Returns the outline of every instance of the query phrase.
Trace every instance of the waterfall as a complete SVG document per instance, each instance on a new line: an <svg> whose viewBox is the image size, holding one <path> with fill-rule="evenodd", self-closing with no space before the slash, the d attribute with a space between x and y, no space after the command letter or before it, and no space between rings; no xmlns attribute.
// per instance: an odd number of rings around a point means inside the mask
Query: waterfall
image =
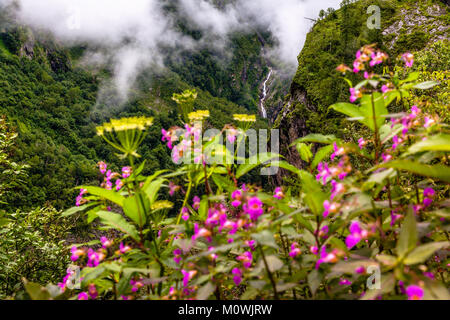
<svg viewBox="0 0 450 320"><path fill-rule="evenodd" d="M262 115L263 118L267 118L267 112L264 104L266 99L267 93L267 83L271 76L273 71L270 67L269 69L269 73L266 79L263 84L263 88L262 97L260 101L260 107Z"/></svg>

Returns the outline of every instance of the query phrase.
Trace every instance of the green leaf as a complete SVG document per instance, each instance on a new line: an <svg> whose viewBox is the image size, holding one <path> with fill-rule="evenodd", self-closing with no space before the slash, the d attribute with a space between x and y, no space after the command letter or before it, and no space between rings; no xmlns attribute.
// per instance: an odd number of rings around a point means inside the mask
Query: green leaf
<svg viewBox="0 0 450 320"><path fill-rule="evenodd" d="M314 134L309 134L306 136L298 139L293 142L290 146L296 145L296 144L304 142L309 142L325 144L331 144L336 141L340 140L333 135L325 135L313 133Z"/></svg>
<svg viewBox="0 0 450 320"><path fill-rule="evenodd" d="M379 184L380 184L384 183L386 179L392 178L396 176L396 173L394 169L390 168L389 169L378 172L372 174L367 181L368 183L373 182Z"/></svg>
<svg viewBox="0 0 450 320"><path fill-rule="evenodd" d="M406 79L400 81L399 84L402 84L408 82L412 82L417 80L420 74L419 72L411 72Z"/></svg>
<svg viewBox="0 0 450 320"><path fill-rule="evenodd" d="M334 149L333 145L330 144L321 148L316 152L313 162L311 163L311 167L314 168L316 168L320 162L322 162L323 159L332 153Z"/></svg>
<svg viewBox="0 0 450 320"><path fill-rule="evenodd" d="M381 275L381 278L380 289L377 289L367 290L365 295L360 299L362 300L371 300L376 298L380 295L389 293L393 291L395 287L395 282L396 282L394 274L390 273L389 274L385 274Z"/></svg>
<svg viewBox="0 0 450 320"><path fill-rule="evenodd" d="M208 208L208 198L204 197L200 202L200 204L198 212L200 220L203 220L207 218Z"/></svg>
<svg viewBox="0 0 450 320"><path fill-rule="evenodd" d="M83 211L88 208L96 204L97 203L89 203L82 205L77 207L77 206L70 208L65 211L61 214L61 217L66 217L75 214L75 213Z"/></svg>
<svg viewBox="0 0 450 320"><path fill-rule="evenodd" d="M216 285L211 282L208 282L198 290L197 295L197 300L207 300L215 290L216 289Z"/></svg>
<svg viewBox="0 0 450 320"><path fill-rule="evenodd" d="M96 213L98 216L104 224L122 232L130 236L137 241L139 241L139 235L136 228L133 225L126 221L124 217L119 214L111 212L105 211L100 211Z"/></svg>
<svg viewBox="0 0 450 320"><path fill-rule="evenodd" d="M412 251L408 254L404 261L405 265L411 265L425 262L434 252L441 249L449 246L450 242L434 242L422 245L417 247Z"/></svg>
<svg viewBox="0 0 450 320"><path fill-rule="evenodd" d="M352 118L364 118L364 116L359 107L353 104L349 103L341 102L342 103L337 103L330 106L329 108L331 108L338 112L339 112L348 116Z"/></svg>
<svg viewBox="0 0 450 320"><path fill-rule="evenodd" d="M147 220L147 216L146 213L148 213L150 209L150 204L148 199L140 193L138 193L133 196L126 198L123 205L123 209L126 216L127 216L140 227L144 226Z"/></svg>
<svg viewBox="0 0 450 320"><path fill-rule="evenodd" d="M86 189L90 194L98 196L102 198L104 198L120 206L123 206L123 201L124 203L125 198L118 193L112 190L107 190L99 187L91 186L85 186L83 187L79 187Z"/></svg>
<svg viewBox="0 0 450 320"><path fill-rule="evenodd" d="M323 277L319 272L319 271L314 269L308 274L307 278L309 287L310 287L312 295L315 295L316 292L319 287Z"/></svg>
<svg viewBox="0 0 450 320"><path fill-rule="evenodd" d="M264 163L274 159L279 159L282 157L278 154L267 152L268 153L257 154L253 156L248 159L246 159L246 163L241 164L238 168L236 172L236 178L239 178L258 166Z"/></svg>
<svg viewBox="0 0 450 320"><path fill-rule="evenodd" d="M401 258L405 257L411 250L415 248L417 241L418 236L417 235L416 220L412 208L409 208L408 214L406 216L401 229L399 239L397 243L396 249L397 255Z"/></svg>
<svg viewBox="0 0 450 320"><path fill-rule="evenodd" d="M312 153L310 147L303 143L298 143L296 146L296 147L301 159L306 162L309 163L312 157Z"/></svg>
<svg viewBox="0 0 450 320"><path fill-rule="evenodd" d="M411 154L419 152L428 151L437 151L450 152L450 135L446 134L440 134L427 138L426 140L417 142L410 147L409 148L406 154Z"/></svg>
<svg viewBox="0 0 450 320"><path fill-rule="evenodd" d="M404 170L423 176L438 179L450 183L450 168L444 165L439 164L433 165L429 165L423 164L409 160L393 160L395 161L390 161L382 164L377 167L381 167L388 168L392 168L400 170Z"/></svg>
<svg viewBox="0 0 450 320"><path fill-rule="evenodd" d="M293 218L300 224L312 233L314 233L314 230L310 222L303 217L301 213L299 213L293 216Z"/></svg>
<svg viewBox="0 0 450 320"><path fill-rule="evenodd" d="M437 85L439 85L439 82L433 81L427 81L420 83L413 86L413 88L418 89L422 89L424 90L429 89Z"/></svg>
<svg viewBox="0 0 450 320"><path fill-rule="evenodd" d="M32 300L48 300L52 297L51 296L47 289L36 283L30 282L28 282L24 277L23 282L26 290Z"/></svg>
<svg viewBox="0 0 450 320"><path fill-rule="evenodd" d="M143 189L145 193L146 193L151 205L155 202L158 197L158 193L165 179L159 178L149 183L148 186L144 186Z"/></svg>
<svg viewBox="0 0 450 320"><path fill-rule="evenodd" d="M279 167L285 169L294 173L298 175L300 174L301 170L285 161L273 161L268 164L267 167Z"/></svg>
<svg viewBox="0 0 450 320"><path fill-rule="evenodd" d="M225 190L229 192L232 192L235 188L233 183L228 176L222 176L218 174L212 174L212 176L211 176L214 182L221 190Z"/></svg>
<svg viewBox="0 0 450 320"><path fill-rule="evenodd" d="M266 230L264 230L260 232L252 235L253 239L256 240L258 245L265 245L273 248L278 249L278 245L277 245L273 235L270 231Z"/></svg>
<svg viewBox="0 0 450 320"><path fill-rule="evenodd" d="M361 99L361 112L365 118L362 122L364 124L368 127L373 131L375 130L374 117L376 118L376 124L379 129L386 121L386 117L389 113L385 105L384 99L382 94L376 91L373 95L373 100L374 106L372 106L372 95L364 95ZM372 113L375 109L375 114Z"/></svg>
<svg viewBox="0 0 450 320"><path fill-rule="evenodd" d="M328 199L328 195L322 191L322 187L316 180L313 175L308 172L302 170L300 173L301 185L303 190L305 194L305 201L308 206L315 215L321 215L324 209L323 206L323 202Z"/></svg>
<svg viewBox="0 0 450 320"><path fill-rule="evenodd" d="M280 270L283 266L284 265L282 261L277 257L275 255L271 255L266 257L266 261L270 272L274 272Z"/></svg>

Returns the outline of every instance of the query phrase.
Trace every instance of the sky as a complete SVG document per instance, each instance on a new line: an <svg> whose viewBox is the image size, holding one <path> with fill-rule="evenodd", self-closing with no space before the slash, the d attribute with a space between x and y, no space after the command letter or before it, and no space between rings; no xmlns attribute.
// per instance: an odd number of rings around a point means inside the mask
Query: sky
<svg viewBox="0 0 450 320"><path fill-rule="evenodd" d="M232 31L243 31L260 26L268 28L278 41L278 45L268 53L272 57L290 66L294 73L297 65L297 57L304 43L307 33L311 26L311 21L304 18L316 18L320 10L330 7L338 8L340 0L235 0L220 9L211 4L211 0L178 0L180 10L189 21L203 31L204 37L197 41L182 34L173 27L174 21L173 16L164 13L161 0L0 0L0 4L7 4L16 1L20 4L17 14L18 20L27 25L52 32L60 41L70 44L85 42L105 46L109 49L88 53L85 58L88 64L105 61L113 62L115 82L121 94L125 98L140 68L151 63L162 64L164 56L162 47L193 49L206 45L213 46L220 50L226 50L227 36Z"/></svg>

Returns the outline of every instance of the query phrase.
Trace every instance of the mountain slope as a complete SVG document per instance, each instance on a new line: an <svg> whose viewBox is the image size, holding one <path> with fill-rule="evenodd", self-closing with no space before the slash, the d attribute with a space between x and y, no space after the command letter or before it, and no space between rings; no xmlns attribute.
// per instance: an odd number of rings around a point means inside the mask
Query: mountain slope
<svg viewBox="0 0 450 320"><path fill-rule="evenodd" d="M299 66L284 104L274 123L274 128L280 128L281 153L300 168L302 164L294 147L287 147L298 138L312 132L327 134L336 134L343 137L346 132L339 129L342 124L342 117L328 108L331 104L341 101L348 101L349 95L347 85L335 69L340 63L352 64L356 50L366 44L377 43L379 47L391 56L391 67L394 67L398 54L408 51L417 52L417 59L427 56L436 63L417 63L415 68L429 68L421 76L430 78L433 71L442 72L448 71L448 57L449 7L439 1L434 0L420 2L419 7L417 1L343 1L341 8L318 21L307 36L307 40L298 58ZM369 17L366 13L368 6L376 3L381 9L381 29L368 29L366 22ZM442 116L446 116L445 107L440 110ZM445 104L446 100L441 99L440 104ZM352 81L357 79L354 75Z"/></svg>

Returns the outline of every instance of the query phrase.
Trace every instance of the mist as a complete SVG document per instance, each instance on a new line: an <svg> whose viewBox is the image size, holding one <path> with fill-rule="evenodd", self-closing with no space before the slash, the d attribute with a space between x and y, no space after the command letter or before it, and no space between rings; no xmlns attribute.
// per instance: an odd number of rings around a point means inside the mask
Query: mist
<svg viewBox="0 0 450 320"><path fill-rule="evenodd" d="M304 18L316 18L320 10L330 7L337 8L341 0L235 0L219 8L206 0L181 0L173 1L183 17L196 28L201 30L203 34L201 39L195 40L182 34L175 26L175 17L163 7L170 1L152 0L15 0L20 5L15 15L18 21L33 28L51 32L57 39L66 44L91 43L108 49L101 52L87 52L83 62L96 64L108 61L113 62L114 80L121 97L124 102L140 68L152 63L162 66L164 58L163 48L194 49L206 45L222 50L226 48L228 36L233 31L246 31L259 27L270 30L278 45L267 53L274 60L279 61L295 72L297 64L297 57L313 22ZM10 4L13 0L0 0L0 4Z"/></svg>

